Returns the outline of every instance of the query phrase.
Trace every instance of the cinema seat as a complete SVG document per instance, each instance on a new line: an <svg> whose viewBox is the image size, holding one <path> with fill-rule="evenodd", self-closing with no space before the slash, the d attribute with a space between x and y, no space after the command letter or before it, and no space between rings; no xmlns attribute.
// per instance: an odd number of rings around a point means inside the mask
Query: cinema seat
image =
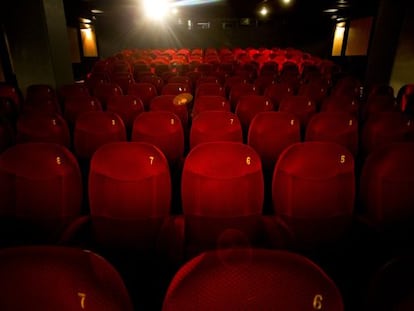
<svg viewBox="0 0 414 311"><path fill-rule="evenodd" d="M133 307L127 290L119 274L111 264L102 257L92 252L75 248L50 246L30 246L0 249L0 273L2 280L0 284L0 310L60 310L64 311L85 310L132 311Z"/></svg>
<svg viewBox="0 0 414 311"><path fill-rule="evenodd" d="M408 141L414 141L414 124L412 118L400 112L380 112L371 115L364 124L361 134L361 148L364 156L366 156L377 148L390 143Z"/></svg>
<svg viewBox="0 0 414 311"><path fill-rule="evenodd" d="M229 100L231 107L232 111L235 111L238 102L241 97L247 95L258 95L258 91L254 85L250 83L239 83L231 86L229 96Z"/></svg>
<svg viewBox="0 0 414 311"><path fill-rule="evenodd" d="M16 125L17 131L16 142L20 143L29 142L44 142L60 144L68 148L71 146L70 135L66 121L58 114L41 114L26 115L21 115L18 120Z"/></svg>
<svg viewBox="0 0 414 311"><path fill-rule="evenodd" d="M152 99L150 105L150 111L169 111L174 113L180 118L184 131L186 131L188 127L189 119L189 110L187 105L178 105L174 104L175 95L161 95Z"/></svg>
<svg viewBox="0 0 414 311"><path fill-rule="evenodd" d="M293 114L286 112L260 112L253 119L250 126L247 143L261 156L262 165L264 170L273 173L274 167L277 160L284 149L292 144L299 142L301 140L300 133L300 124L298 119Z"/></svg>
<svg viewBox="0 0 414 311"><path fill-rule="evenodd" d="M121 87L117 84L113 82L109 82L111 83L100 83L96 85L93 89L92 94L97 98L98 98L103 108L106 109L107 105L107 102L108 98L114 96L119 95L123 95L123 93Z"/></svg>
<svg viewBox="0 0 414 311"><path fill-rule="evenodd" d="M337 143L347 148L355 157L358 152L358 147L359 143L358 138L358 121L353 115L346 112L321 112L314 115L311 119L307 127L306 132L305 141L325 141Z"/></svg>
<svg viewBox="0 0 414 311"><path fill-rule="evenodd" d="M115 113L119 115L123 121L126 128L130 130L132 129L133 123L136 117L144 111L144 107L143 103L139 97L134 95L120 95L116 96L108 97L107 107L107 111Z"/></svg>
<svg viewBox="0 0 414 311"><path fill-rule="evenodd" d="M340 241L348 232L354 210L355 198L355 184L354 161L352 153L344 147L338 144L330 142L304 142L294 144L284 150L280 156L274 170L272 185L272 193L274 214L285 222L291 229L295 236L294 247L301 249L317 248Z"/></svg>
<svg viewBox="0 0 414 311"><path fill-rule="evenodd" d="M191 256L202 250L216 248L221 239L228 239L229 243L254 245L260 239L261 229L261 217L264 194L264 187L261 163L258 154L249 146L235 142L211 142L198 145L192 149L186 157L182 173L181 188L182 206L185 223L185 256Z"/></svg>
<svg viewBox="0 0 414 311"><path fill-rule="evenodd" d="M117 141L126 141L126 130L123 121L117 114L111 112L93 111L84 113L77 118L74 131L74 150L78 158L83 159L90 159L95 151L104 144Z"/></svg>
<svg viewBox="0 0 414 311"><path fill-rule="evenodd" d="M388 144L378 148L369 154L364 163L360 179L360 196L362 205L364 208L364 216L373 227L380 229L404 223L411 227L414 220L414 194L413 190L414 184L414 167L413 163L414 149L414 142L398 142L400 143Z"/></svg>
<svg viewBox="0 0 414 311"><path fill-rule="evenodd" d="M184 154L184 134L181 122L177 115L170 111L163 111L151 111L142 113L135 119L133 127L131 140L138 142L140 141L150 143L158 147L164 153L171 166L177 165L182 161Z"/></svg>
<svg viewBox="0 0 414 311"><path fill-rule="evenodd" d="M83 113L91 111L102 111L102 107L100 102L97 98L90 96L85 96L82 97L67 98L64 103L64 117L68 124L70 128L73 128L77 118Z"/></svg>
<svg viewBox="0 0 414 311"><path fill-rule="evenodd" d="M298 96L288 96L284 98L281 102L279 106L279 111L293 113L299 120L301 124L302 130L306 129L306 125L307 126L311 118L316 112L317 106L316 108L316 103L311 100L306 96L302 96L296 95Z"/></svg>
<svg viewBox="0 0 414 311"><path fill-rule="evenodd" d="M275 82L270 85L265 89L264 94L267 97L272 101L275 110L277 110L280 104L285 97L288 96L294 95L294 90L293 86L288 83L279 83Z"/></svg>
<svg viewBox="0 0 414 311"><path fill-rule="evenodd" d="M224 141L243 142L242 130L240 122L236 115L227 111L204 111L196 116L193 121L190 133L190 149L202 143L218 141Z"/></svg>
<svg viewBox="0 0 414 311"><path fill-rule="evenodd" d="M273 105L271 101L267 97L259 95L246 95L241 97L238 101L236 106L235 113L239 119L242 126L243 131L245 138L247 135L251 121L257 114L261 112L272 111L273 109Z"/></svg>
<svg viewBox="0 0 414 311"><path fill-rule="evenodd" d="M145 110L149 110L150 104L153 98L157 96L159 94L155 85L149 82L139 82L137 83L133 83L129 85L128 91L128 95L133 95L138 97L142 100L144 107Z"/></svg>
<svg viewBox="0 0 414 311"><path fill-rule="evenodd" d="M320 111L327 112L347 112L352 114L356 117L358 117L360 108L358 102L355 97L351 96L343 95L335 95L331 94L331 95L325 98L322 102L321 106Z"/></svg>
<svg viewBox="0 0 414 311"><path fill-rule="evenodd" d="M79 216L81 211L82 184L79 166L73 154L61 145L49 143L24 143L10 147L0 154L0 194L2 202L0 206L0 244L11 245L26 243L55 243L69 223Z"/></svg>
<svg viewBox="0 0 414 311"><path fill-rule="evenodd" d="M161 150L151 144L140 142L113 142L105 145L98 149L91 159L89 178L89 191L90 213L94 241L98 245L107 249L132 250L155 250L161 227L170 213L171 203L171 182L168 164L167 160Z"/></svg>
<svg viewBox="0 0 414 311"><path fill-rule="evenodd" d="M223 96L199 95L201 96L196 97L194 101L194 105L192 111L192 118L194 118L200 113L204 111L230 111L230 105L227 99Z"/></svg>
<svg viewBox="0 0 414 311"><path fill-rule="evenodd" d="M184 264L178 271L170 283L163 305L162 311L179 310L273 310L283 310L287 311L310 310L344 311L344 304L340 292L336 285L322 269L314 263L303 256L285 251L257 249L230 249L203 253Z"/></svg>

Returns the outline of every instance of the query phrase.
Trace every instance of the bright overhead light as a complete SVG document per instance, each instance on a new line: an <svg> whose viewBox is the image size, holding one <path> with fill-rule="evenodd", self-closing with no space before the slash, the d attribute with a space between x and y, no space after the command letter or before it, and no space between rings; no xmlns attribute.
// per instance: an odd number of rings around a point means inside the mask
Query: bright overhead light
<svg viewBox="0 0 414 311"><path fill-rule="evenodd" d="M330 9L326 9L322 12L329 13L334 13L338 11L338 9L336 8L332 8Z"/></svg>
<svg viewBox="0 0 414 311"><path fill-rule="evenodd" d="M91 23L92 21L90 19L86 18L79 17L79 22L87 24L87 23Z"/></svg>
<svg viewBox="0 0 414 311"><path fill-rule="evenodd" d="M262 7L259 11L260 15L264 16L268 16L267 15L269 12L267 8L266 7Z"/></svg>
<svg viewBox="0 0 414 311"><path fill-rule="evenodd" d="M102 10L97 9L93 9L92 8L91 13L96 14L102 14L105 12Z"/></svg>
<svg viewBox="0 0 414 311"><path fill-rule="evenodd" d="M283 3L287 5L291 3L291 0L282 0Z"/></svg>
<svg viewBox="0 0 414 311"><path fill-rule="evenodd" d="M156 20L160 20L165 17L168 13L170 8L170 5L169 0L144 0L144 7L145 13L147 17Z"/></svg>

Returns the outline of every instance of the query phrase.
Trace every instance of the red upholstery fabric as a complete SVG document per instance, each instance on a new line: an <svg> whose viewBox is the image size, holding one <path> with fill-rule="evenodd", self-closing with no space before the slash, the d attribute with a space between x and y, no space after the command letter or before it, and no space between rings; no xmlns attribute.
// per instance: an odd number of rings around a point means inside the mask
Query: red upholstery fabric
<svg viewBox="0 0 414 311"><path fill-rule="evenodd" d="M312 117L307 127L305 141L325 141L337 143L345 147L356 157L358 150L358 121L354 116L346 112L320 112Z"/></svg>
<svg viewBox="0 0 414 311"><path fill-rule="evenodd" d="M137 83L134 83L130 84L128 90L128 94L131 95L138 96L142 101L144 105L145 110L149 110L150 104L152 99L158 95L158 93L157 89L155 85L149 82L141 82Z"/></svg>
<svg viewBox="0 0 414 311"><path fill-rule="evenodd" d="M132 128L134 120L138 115L144 111L144 107L143 103L139 97L134 95L120 95L116 96L108 97L107 107L107 111L113 112L119 115L128 129Z"/></svg>
<svg viewBox="0 0 414 311"><path fill-rule="evenodd" d="M232 249L204 253L186 263L176 274L170 284L163 305L163 311L176 310L281 310L289 311L300 310L314 310L343 311L344 307L340 292L332 280L314 263L300 255L284 251L253 249Z"/></svg>
<svg viewBox="0 0 414 311"><path fill-rule="evenodd" d="M70 135L67 123L59 114L33 114L31 115L24 115L20 116L17 122L17 135L16 139L18 143L29 142L46 142L60 144L70 148Z"/></svg>
<svg viewBox="0 0 414 311"><path fill-rule="evenodd" d="M182 158L184 154L184 134L181 122L177 115L170 111L148 111L150 112L145 112L138 116L135 120L132 132L132 141L140 141L150 143L158 147L164 154L170 163L174 163L177 164Z"/></svg>
<svg viewBox="0 0 414 311"><path fill-rule="evenodd" d="M287 96L295 95L294 94L294 88L288 83L273 83L266 88L264 94L266 96L273 102L273 106L275 107L275 111L279 106L283 99Z"/></svg>
<svg viewBox="0 0 414 311"><path fill-rule="evenodd" d="M0 250L0 273L2 280L0 284L0 310L60 310L64 311L85 310L132 311L133 307L126 288L120 276L110 263L103 258L89 251L72 248L45 246L32 247L19 247Z"/></svg>
<svg viewBox="0 0 414 311"><path fill-rule="evenodd" d="M207 111L230 111L230 105L227 99L223 96L201 95L197 97L196 96L194 103L194 105L192 111L192 117L195 118L200 112Z"/></svg>
<svg viewBox="0 0 414 311"><path fill-rule="evenodd" d="M140 142L114 142L101 147L92 157L89 178L89 200L94 233L97 243L109 247L131 247L140 248L153 247L158 238L159 231L165 217L169 216L171 201L171 183L168 163L164 155L158 148L151 144Z"/></svg>
<svg viewBox="0 0 414 311"><path fill-rule="evenodd" d="M414 220L414 214L413 208L414 204L414 167L413 163L414 151L414 143L410 142L408 143L401 143L389 144L377 149L370 154L365 161L361 175L360 192L361 199L365 210L366 216L374 226L379 226Z"/></svg>
<svg viewBox="0 0 414 311"><path fill-rule="evenodd" d="M353 155L344 147L335 143L327 142L305 142L295 144L289 147L281 154L274 170L272 186L272 193L274 213L286 221L292 229L296 236L297 242L300 247L309 247L326 242L334 241L344 234L348 228L353 214L355 195L355 186L354 163Z"/></svg>
<svg viewBox="0 0 414 311"><path fill-rule="evenodd" d="M161 95L156 97L151 101L150 108L151 111L160 111L158 110L166 111L170 111L176 114L180 119L184 129L186 129L188 125L189 120L188 109L187 105L175 105L173 101L176 95Z"/></svg>
<svg viewBox="0 0 414 311"><path fill-rule="evenodd" d="M10 229L9 236L1 236L1 239L19 239L19 235L23 240L38 239L45 241L56 241L65 226L80 214L81 210L82 185L80 171L75 157L64 146L50 143L26 143L12 146L0 155L0 194L2 201L0 208L0 218L2 222L1 231ZM17 223L14 228L13 223Z"/></svg>
<svg viewBox="0 0 414 311"><path fill-rule="evenodd" d="M273 111L273 105L271 101L267 97L259 95L243 95L238 101L235 112L239 119L242 126L244 132L247 134L250 124L252 120L258 113L268 111Z"/></svg>
<svg viewBox="0 0 414 311"><path fill-rule="evenodd" d="M107 143L117 141L126 141L126 130L123 121L117 114L111 112L93 111L84 113L77 118L74 131L74 147L77 157L89 159L91 158L94 152L101 146Z"/></svg>
<svg viewBox="0 0 414 311"><path fill-rule="evenodd" d="M262 164L264 169L272 172L279 156L285 148L300 141L300 124L298 119L293 114L286 112L261 112L263 113L258 113L251 123L248 136L248 144L254 148L261 158Z"/></svg>
<svg viewBox="0 0 414 311"><path fill-rule="evenodd" d="M242 130L240 122L236 115L227 111L204 111L196 116L193 121L190 133L190 150L201 143L217 141L224 141L243 142Z"/></svg>
<svg viewBox="0 0 414 311"><path fill-rule="evenodd" d="M64 103L64 117L69 125L73 126L75 123L78 116L85 112L94 111L102 111L102 107L100 102L97 98L90 96L84 96L80 97L71 97L66 99Z"/></svg>
<svg viewBox="0 0 414 311"><path fill-rule="evenodd" d="M307 125L312 116L316 113L316 104L306 96L286 96L282 101L279 106L279 111L288 112L293 113L299 120L303 128L306 128Z"/></svg>

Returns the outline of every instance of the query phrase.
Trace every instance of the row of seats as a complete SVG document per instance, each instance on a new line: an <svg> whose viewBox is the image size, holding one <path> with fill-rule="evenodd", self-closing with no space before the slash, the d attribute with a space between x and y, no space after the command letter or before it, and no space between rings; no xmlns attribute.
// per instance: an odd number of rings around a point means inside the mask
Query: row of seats
<svg viewBox="0 0 414 311"><path fill-rule="evenodd" d="M330 277L316 264L304 256L286 251L248 249L230 249L205 252L183 264L173 277L168 280L168 289L162 293L162 310L209 310L270 309L291 311L300 310L318 310L339 311L346 310L347 306L340 289ZM120 274L110 262L93 252L76 248L45 246L32 246L0 249L0 272L2 279L0 286L0 309L5 310L25 310L34 308L45 310L98 310L119 311L140 310L139 306L134 308L132 296L136 295L140 299L144 298L142 291L134 292L132 288L127 288ZM412 256L395 257L378 269L371 279L363 301L357 310L393 310L410 311L413 306L412 283L409 279L413 277Z"/></svg>
<svg viewBox="0 0 414 311"><path fill-rule="evenodd" d="M359 180L358 199L353 155L344 147L334 143L324 142L305 142L294 144L284 150L277 161L271 180L272 210L270 230L279 227L281 222L288 230L283 238L293 238L294 244L306 247L328 241L334 241L346 233L356 211L366 223L377 229L405 221L412 222L414 198L412 192L414 168L411 159L414 154L414 143L400 143L388 145L371 154L366 160ZM262 222L265 185L260 157L251 147L240 143L226 142L212 142L198 145L189 154L185 160L181 178L181 204L185 222L185 243L194 248L213 247L221 235L229 226L242 232L249 243L257 239L264 228ZM141 242L145 244L151 236L154 242L164 222L171 214L171 177L168 163L163 153L155 146L147 143L127 142L108 143L98 149L92 157L88 179L89 216L92 221L94 235L97 240L116 245ZM18 243L20 239L35 238L57 241L72 222L81 217L82 179L78 163L72 153L63 146L45 143L17 144L0 154L0 196L3 202L0 210L2 237L7 245L11 238L13 243ZM363 210L355 211L356 200L361 200ZM15 224L24 229L21 233L16 229Z"/></svg>

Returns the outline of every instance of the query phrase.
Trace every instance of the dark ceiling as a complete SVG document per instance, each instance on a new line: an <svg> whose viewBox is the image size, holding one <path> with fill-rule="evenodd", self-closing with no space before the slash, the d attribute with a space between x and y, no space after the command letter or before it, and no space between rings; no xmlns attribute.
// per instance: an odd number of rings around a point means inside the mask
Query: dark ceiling
<svg viewBox="0 0 414 311"><path fill-rule="evenodd" d="M340 18L352 18L375 15L379 0L292 0L292 5L288 8L282 5L282 0L221 0L210 4L196 5L183 7L181 11L184 17L199 18L207 18L211 19L218 18L254 18L258 8L261 4L265 3L272 8L272 14L269 19L278 18L285 15L292 16L307 20L311 19L326 18L331 19ZM92 17L91 10L96 9L102 10L101 16L115 15L120 16L125 15L127 19L132 13L139 17L139 4L142 0L64 0L67 18L69 23L76 23L78 17ZM337 9L337 12L323 12L328 9ZM203 1L191 1L195 3L205 2Z"/></svg>

